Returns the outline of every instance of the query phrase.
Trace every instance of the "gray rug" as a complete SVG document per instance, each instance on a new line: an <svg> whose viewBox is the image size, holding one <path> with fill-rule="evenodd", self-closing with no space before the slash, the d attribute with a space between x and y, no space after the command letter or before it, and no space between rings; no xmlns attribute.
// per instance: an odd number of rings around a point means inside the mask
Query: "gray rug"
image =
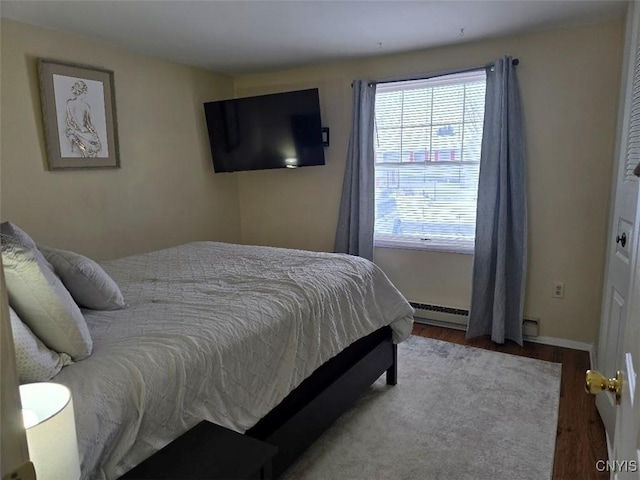
<svg viewBox="0 0 640 480"><path fill-rule="evenodd" d="M494 352L413 336L398 347L399 365L398 385L391 387L385 385L383 377L347 412L285 473L284 478L305 480L374 479L474 479L537 480L550 479L552 475L558 412L561 368L559 364Z"/></svg>

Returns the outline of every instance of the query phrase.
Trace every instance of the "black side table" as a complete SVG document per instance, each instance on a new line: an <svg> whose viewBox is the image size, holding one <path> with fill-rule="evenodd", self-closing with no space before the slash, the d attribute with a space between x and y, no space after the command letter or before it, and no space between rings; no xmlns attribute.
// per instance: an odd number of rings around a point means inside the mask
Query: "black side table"
<svg viewBox="0 0 640 480"><path fill-rule="evenodd" d="M278 451L278 447L238 433L207 421L203 421L122 476L120 480L158 480L162 479L181 480L244 480L248 479L267 480L272 478L272 460Z"/></svg>

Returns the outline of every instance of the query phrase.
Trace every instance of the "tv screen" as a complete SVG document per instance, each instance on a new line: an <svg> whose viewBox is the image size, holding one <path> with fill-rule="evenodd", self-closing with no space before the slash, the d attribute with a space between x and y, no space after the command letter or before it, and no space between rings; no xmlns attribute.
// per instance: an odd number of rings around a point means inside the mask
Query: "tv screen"
<svg viewBox="0 0 640 480"><path fill-rule="evenodd" d="M207 126L215 173L280 168L292 168L325 164L318 88L204 103Z"/></svg>

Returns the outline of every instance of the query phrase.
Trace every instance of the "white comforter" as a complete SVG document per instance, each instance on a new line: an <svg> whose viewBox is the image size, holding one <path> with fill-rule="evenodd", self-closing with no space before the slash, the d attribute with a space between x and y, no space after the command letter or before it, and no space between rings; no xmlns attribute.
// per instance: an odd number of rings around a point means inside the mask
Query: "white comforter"
<svg viewBox="0 0 640 480"><path fill-rule="evenodd" d="M397 343L410 334L413 310L380 269L362 258L344 255L206 242L200 242L103 263L104 268L120 286L130 307L117 311L83 311L95 345L91 357L65 368L53 381L67 385L73 392L83 479L116 478L204 418L242 433L256 423L318 367L354 341L390 323Z"/></svg>

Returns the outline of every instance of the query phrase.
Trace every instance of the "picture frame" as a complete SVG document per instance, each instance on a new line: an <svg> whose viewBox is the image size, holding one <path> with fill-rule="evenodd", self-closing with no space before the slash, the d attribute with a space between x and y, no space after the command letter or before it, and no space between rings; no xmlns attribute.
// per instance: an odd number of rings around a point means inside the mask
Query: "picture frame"
<svg viewBox="0 0 640 480"><path fill-rule="evenodd" d="M120 168L114 81L114 72L102 68L56 61L48 59L38 59L38 66L45 138L49 170L99 168Z"/></svg>

